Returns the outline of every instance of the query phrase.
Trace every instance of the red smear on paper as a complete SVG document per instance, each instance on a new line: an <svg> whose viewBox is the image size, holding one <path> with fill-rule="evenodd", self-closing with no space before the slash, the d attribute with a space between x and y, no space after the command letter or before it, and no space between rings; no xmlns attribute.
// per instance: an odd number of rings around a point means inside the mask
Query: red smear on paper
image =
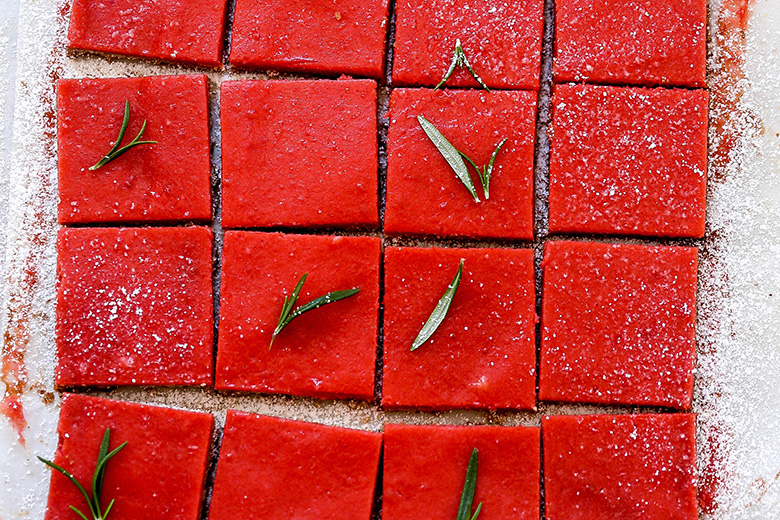
<svg viewBox="0 0 780 520"><path fill-rule="evenodd" d="M724 0L718 13L716 43L718 51L713 64L709 83L712 103L711 120L716 136L711 149L711 172L714 179L722 178L729 163L732 151L743 132L745 116L739 109L739 104L744 92L744 74L743 65L746 33L750 7L755 0Z"/></svg>
<svg viewBox="0 0 780 520"><path fill-rule="evenodd" d="M710 64L711 69L709 81L711 105L710 123L715 135L710 147L710 177L716 182L724 178L733 158L732 154L750 121L750 117L740 107L740 102L745 91L744 56L749 12L754 0L724 0L717 15L717 25L714 37L717 51ZM699 479L699 503L701 511L709 514L714 513L717 508L717 497L727 477L720 439L728 433L718 430L706 441L711 447L701 465L702 469Z"/></svg>

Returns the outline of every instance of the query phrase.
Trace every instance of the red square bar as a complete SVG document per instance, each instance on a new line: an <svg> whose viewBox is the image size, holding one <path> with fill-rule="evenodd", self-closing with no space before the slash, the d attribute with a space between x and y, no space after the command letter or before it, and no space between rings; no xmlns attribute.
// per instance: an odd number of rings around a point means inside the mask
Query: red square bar
<svg viewBox="0 0 780 520"><path fill-rule="evenodd" d="M228 228L243 227L333 227L378 226L376 83L370 80L310 81L241 81L224 83L222 89L223 225Z"/></svg>
<svg viewBox="0 0 780 520"><path fill-rule="evenodd" d="M213 345L211 231L204 227L182 227L178 228L84 228L60 230L58 240L57 345L58 357L55 383L59 386L146 385L206 385L212 383Z"/></svg>
<svg viewBox="0 0 780 520"><path fill-rule="evenodd" d="M543 0L509 0L502 2L478 0L467 3L455 0L398 0L395 7L396 22L393 67L393 82L398 85L435 86L441 81L452 60L457 40L461 41L465 53L471 65L488 87L507 89L539 89L542 44L544 4ZM445 85L449 87L478 87L478 84L465 68L458 68Z"/></svg>
<svg viewBox="0 0 780 520"><path fill-rule="evenodd" d="M696 489L695 415L687 414L601 415L544 417L542 423L544 463L545 516L549 520L599 520L607 518L655 520L695 520L699 518Z"/></svg>
<svg viewBox="0 0 780 520"><path fill-rule="evenodd" d="M470 456L475 447L478 451L478 464L476 490L473 507L483 503L479 520L539 520L540 513L540 428L477 426L460 427L448 426L418 426L389 424L385 428L382 515L383 520L409 520L423 517L427 520L451 520L456 518Z"/></svg>
<svg viewBox="0 0 780 520"><path fill-rule="evenodd" d="M383 75L389 10L387 0L365 0L357 1L335 0L328 2L312 0L236 0L230 55L231 64L238 67L268 69L291 72L303 72L336 75L343 73L380 79Z"/></svg>
<svg viewBox="0 0 780 520"><path fill-rule="evenodd" d="M315 236L228 231L224 240L216 385L220 390L241 390L332 398L372 399L374 393L374 377L377 349L379 290L380 239L371 237ZM308 274L298 306L333 291L360 288L359 294L303 314L290 323L277 337L270 348L272 334L278 322L285 296L289 296L303 274Z"/></svg>
<svg viewBox="0 0 780 520"><path fill-rule="evenodd" d="M209 414L111 400L74 394L64 394L58 427L59 443L53 462L70 472L89 490L100 446L106 429L110 429L110 450L127 441L125 448L107 462L102 491L102 508L115 499L109 518L113 520L133 520L164 517L171 520L197 520L200 516L201 502L206 471L209 459L213 417ZM52 470L45 520L72 520L78 516L68 507L73 506L89 516L89 507L75 486L59 473Z"/></svg>
<svg viewBox="0 0 780 520"><path fill-rule="evenodd" d="M531 409L535 407L536 362L535 329L536 324L533 255L531 249L472 249L400 248L390 247L385 252L383 407L413 407L425 409L479 408L498 409ZM415 351L409 350L417 335L455 275L461 259L465 259L462 278L446 318L430 339Z"/></svg>
<svg viewBox="0 0 780 520"><path fill-rule="evenodd" d="M701 237L704 233L705 223L708 122L708 94L705 90L653 89L579 85L557 85L553 97L553 127L551 143L549 202L549 227L551 232Z"/></svg>
<svg viewBox="0 0 780 520"><path fill-rule="evenodd" d="M696 248L606 244L583 242L550 242L545 247L542 317L542 330L539 396L541 400L611 404L617 403L663 406L683 409L691 406L695 357L695 319L698 255Z"/></svg>
<svg viewBox="0 0 780 520"><path fill-rule="evenodd" d="M221 67L226 5L225 0L158 0L140 3L132 0L115 0L100 2L88 0L74 0L71 15L68 35L69 47L73 49L102 52L214 67Z"/></svg>
<svg viewBox="0 0 780 520"><path fill-rule="evenodd" d="M421 89L397 89L391 94L385 226L387 234L399 234L527 239L533 239L533 177L536 107L536 93L521 91L486 92L446 90L439 92ZM496 157L490 185L490 197L487 201L478 190L481 202L477 204L417 121L420 114L427 119L460 151L466 154L480 166L486 166L495 148L505 138L509 139ZM468 169L476 187L481 183L472 167Z"/></svg>
<svg viewBox="0 0 780 520"><path fill-rule="evenodd" d="M560 82L567 81L643 85L667 85L693 87L705 87L706 81L707 0L623 0L619 2L606 2L602 0L556 0L555 23L555 43L554 80Z"/></svg>
<svg viewBox="0 0 780 520"><path fill-rule="evenodd" d="M382 434L256 415L230 410L227 417L210 508L209 520L230 520L254 518L312 520L332 519L349 520L370 520L382 442Z"/></svg>
<svg viewBox="0 0 780 520"><path fill-rule="evenodd" d="M133 78L62 80L57 83L59 200L58 215L60 223L208 221L211 217L211 193L207 78L203 75L189 76L164 76ZM142 140L158 141L152 145L140 145L96 170L88 170L109 152L120 132L126 101L130 108L129 125L121 146L131 143L145 120L147 124Z"/></svg>

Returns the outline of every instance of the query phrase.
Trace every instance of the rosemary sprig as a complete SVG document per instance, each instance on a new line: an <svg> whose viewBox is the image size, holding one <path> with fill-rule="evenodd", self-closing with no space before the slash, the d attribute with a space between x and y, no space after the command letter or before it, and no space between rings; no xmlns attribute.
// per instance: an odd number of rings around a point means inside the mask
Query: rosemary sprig
<svg viewBox="0 0 780 520"><path fill-rule="evenodd" d="M465 67L482 88L489 92L490 90L480 77L474 70L469 61L461 45L460 39L457 38L452 61L443 78L434 88L434 90L438 90L451 76L456 68L457 67Z"/></svg>
<svg viewBox="0 0 780 520"><path fill-rule="evenodd" d="M110 429L107 428L103 437L99 450L96 467L94 471L91 486L91 497L82 485L70 472L48 460L38 456L37 458L46 465L59 472L69 479L79 491L86 501L93 520L105 520L114 505L115 499L111 500L105 510L101 510L101 497L104 475L107 462L124 448L129 443L125 442L113 450L109 452L110 433ZM77 508L70 504L69 508L83 520L89 520L87 516Z"/></svg>
<svg viewBox="0 0 780 520"><path fill-rule="evenodd" d="M304 283L308 275L304 274L300 279L293 290L289 298L285 296L281 314L277 326L273 332L269 350L272 346L276 336L294 319L304 313L349 297L358 293L360 289L356 288L345 290L330 292L307 303L300 306L293 310L293 307L296 303L298 299Z"/></svg>
<svg viewBox="0 0 780 520"><path fill-rule="evenodd" d="M482 508L482 503L480 502L475 511L471 515L472 506L476 488L478 460L478 449L474 448L471 455L467 469L466 475L459 508L456 520L477 520Z"/></svg>
<svg viewBox="0 0 780 520"><path fill-rule="evenodd" d="M489 185L496 157L508 139L504 138L496 147L492 154L488 165L481 168L470 158L464 153L455 148L437 128L421 114L417 117L419 123L427 135L472 196L476 203L480 202L466 164L464 158L476 171L480 180L486 200L489 200Z"/></svg>
<svg viewBox="0 0 780 520"><path fill-rule="evenodd" d="M136 146L147 144L157 144L157 141L142 141L140 140L146 128L147 122L145 119L139 133L130 143L120 148L121 141L122 141L129 125L130 112L129 101L126 101L125 104L123 120L118 137L110 151L94 165L89 168L89 170L96 170L127 152L127 151Z"/></svg>
<svg viewBox="0 0 780 520"><path fill-rule="evenodd" d="M459 267L454 278L443 295L438 302L430 316L418 334L411 347L412 352L421 346L431 337L441 324L447 315L453 299L458 288L462 277L463 266L465 259L461 259Z"/></svg>

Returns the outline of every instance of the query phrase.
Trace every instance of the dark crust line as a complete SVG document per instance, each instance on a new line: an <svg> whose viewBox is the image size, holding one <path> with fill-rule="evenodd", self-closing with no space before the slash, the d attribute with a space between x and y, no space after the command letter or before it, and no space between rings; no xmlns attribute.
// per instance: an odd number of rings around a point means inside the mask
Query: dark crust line
<svg viewBox="0 0 780 520"><path fill-rule="evenodd" d="M415 246L532 248L535 254L536 302L537 315L541 314L541 263L544 244L552 238L573 238L613 243L627 243L694 246L707 255L706 239L695 239L612 237L584 235L549 235L546 216L549 163L549 140L547 132L550 121L555 4L553 0L545 0L540 89L538 99L534 168L534 220L535 238L532 243L521 241L480 241L471 239L449 239L388 237L382 232L384 220L384 203L386 192L388 110L389 102L395 28L395 5L391 0L384 77L379 81L377 111L377 135L379 147L379 230L317 230L274 228L275 231L293 231L299 234L367 235L381 237L383 248L391 245ZM216 357L222 243L224 234L221 224L221 185L219 177L221 166L220 142L211 142L213 221L210 226L214 234L213 256L214 324L214 353ZM512 416L521 416L537 423L542 415L561 412L559 403L539 403L537 412L489 411L479 413L480 417L474 424L505 424ZM24 357L26 338L19 335L12 342L7 334L2 347L3 381L7 379L7 366L21 375L25 368L6 361ZM222 432L215 430L206 482L205 499L200 518L207 520ZM584 406L584 413L664 413L672 410L659 407L635 406L602 406ZM210 82L209 100L211 135L220 134L218 86ZM382 306L380 301L379 332L376 364L375 405L381 394L383 325ZM227 62L236 0L227 0L226 27L224 38L223 62ZM372 519L381 518L382 468L380 464ZM38 288L37 277L33 276L31 285L18 288L27 294L23 301L31 300ZM113 389L79 389L84 393L112 398ZM47 133L50 147L56 147L56 132L52 114ZM82 59L106 59L98 54L79 52L66 53ZM31 308L19 309L18 325L25 327ZM58 73L56 60L52 59L50 78L52 94ZM327 77L313 74L300 75L279 74L278 78L293 79ZM544 514L543 464L540 480L542 519ZM537 359L537 379L540 342L540 325L537 324L536 337ZM62 40L56 45L52 55L66 54ZM227 68L238 79L253 72L232 70ZM203 67L185 66L181 71L202 72ZM61 13L63 27L67 26L67 5ZM111 60L132 62L133 58L108 56ZM53 111L53 96L42 101ZM745 4L752 0L726 0L732 4ZM2 401L13 399L8 390ZM0 412L11 417L5 407L0 407ZM380 283L384 283L384 272L380 269ZM742 73L737 66L732 72ZM384 296L380 284L380 299ZM19 407L18 414L24 419ZM289 398L303 400L307 398Z"/></svg>

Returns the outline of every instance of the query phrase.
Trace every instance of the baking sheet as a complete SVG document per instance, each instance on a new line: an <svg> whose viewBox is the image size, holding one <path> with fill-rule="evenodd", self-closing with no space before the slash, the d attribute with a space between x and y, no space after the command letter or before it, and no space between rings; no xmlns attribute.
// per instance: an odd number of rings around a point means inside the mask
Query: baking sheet
<svg viewBox="0 0 780 520"><path fill-rule="evenodd" d="M700 347L695 409L699 414L699 442L703 483L715 482L714 510L704 518L737 520L780 519L780 442L776 442L780 424L780 218L780 30L780 0L752 0L742 72L744 93L735 109L740 142L721 178L710 180L708 235L702 246L699 328ZM0 320L6 342L3 349L23 347L25 390L20 398L28 424L23 433L24 444L8 419L0 415L0 520L43 519L50 470L33 459L37 453L50 458L56 446L56 423L59 401L53 387L53 350L56 172L52 135L53 78L187 73L187 68L97 57L69 57L64 49L65 5L62 0L0 0L0 125L4 134L0 144L0 241L3 245ZM102 394L115 398L214 411L220 421L227 407L368 429L379 429L385 419L413 422L536 424L541 413L597 413L605 408L543 405L539 414L475 414L463 412L395 415L379 412L372 405L254 396L221 396L205 390L124 389ZM711 65L733 35L720 35L718 21L724 9L740 4L735 0L710 1ZM213 88L231 73L208 72ZM30 267L36 274L35 281L29 278ZM7 390L0 381L0 396Z"/></svg>

